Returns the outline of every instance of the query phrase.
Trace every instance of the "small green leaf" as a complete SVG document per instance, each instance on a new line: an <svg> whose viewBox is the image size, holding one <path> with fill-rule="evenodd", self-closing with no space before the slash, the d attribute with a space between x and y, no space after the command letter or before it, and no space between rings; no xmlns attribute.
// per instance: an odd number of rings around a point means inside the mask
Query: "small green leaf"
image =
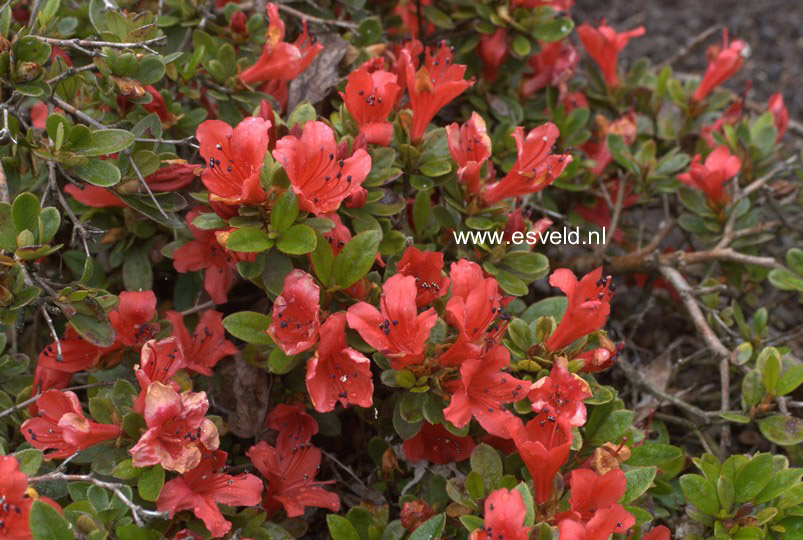
<svg viewBox="0 0 803 540"><path fill-rule="evenodd" d="M275 243L278 250L289 255L301 255L309 253L313 251L317 244L316 231L307 225L299 224L292 226L281 234Z"/></svg>
<svg viewBox="0 0 803 540"><path fill-rule="evenodd" d="M359 534L353 524L347 519L341 516L334 514L328 514L326 517L327 524L332 540L360 540Z"/></svg>
<svg viewBox="0 0 803 540"><path fill-rule="evenodd" d="M103 187L108 187L118 184L121 178L120 170L111 162L97 159L90 159L86 164L74 166L71 170L80 178L96 186Z"/></svg>
<svg viewBox="0 0 803 540"><path fill-rule="evenodd" d="M231 314L223 319L224 328L232 335L248 343L259 345L273 345L273 340L265 333L271 322L270 316L250 311L243 311Z"/></svg>
<svg viewBox="0 0 803 540"><path fill-rule="evenodd" d="M329 243L320 233L316 232L317 241L315 249L310 254L311 262L316 275L324 286L327 288L330 284L334 263L334 254L332 248Z"/></svg>
<svg viewBox="0 0 803 540"><path fill-rule="evenodd" d="M11 216L17 235L23 231L27 230L33 233L35 240L38 239L40 206L38 197L32 193L24 192L17 196L13 202L11 210Z"/></svg>
<svg viewBox="0 0 803 540"><path fill-rule="evenodd" d="M251 253L260 253L268 250L273 246L274 242L264 230L253 227L243 227L234 230L226 240L226 248L236 252Z"/></svg>
<svg viewBox="0 0 803 540"><path fill-rule="evenodd" d="M657 467L653 466L647 467L638 467L628 470L625 475L627 481L625 494L623 496L621 502L624 504L632 502L649 489L657 473Z"/></svg>
<svg viewBox="0 0 803 540"><path fill-rule="evenodd" d="M750 501L760 493L765 488L769 481L772 473L773 465L772 455L767 453L755 455L749 462L736 472L734 483L735 493L735 503L741 503Z"/></svg>
<svg viewBox="0 0 803 540"><path fill-rule="evenodd" d="M29 517L29 522L31 534L35 540L74 540L75 537L67 520L54 508L41 500L35 500L32 505Z"/></svg>
<svg viewBox="0 0 803 540"><path fill-rule="evenodd" d="M44 454L41 450L32 448L20 450L14 453L14 455L18 461L20 471L26 474L27 477L35 476L41 465L44 459Z"/></svg>
<svg viewBox="0 0 803 540"><path fill-rule="evenodd" d="M342 289L350 286L366 275L375 261L380 239L380 232L373 230L368 230L357 235L347 242L335 259L333 273L334 283Z"/></svg>
<svg viewBox="0 0 803 540"><path fill-rule="evenodd" d="M525 517L524 524L526 526L532 526L535 521L534 500L531 492L527 484L521 481L515 488L522 496L523 501L527 509L527 513Z"/></svg>
<svg viewBox="0 0 803 540"><path fill-rule="evenodd" d="M277 198L276 202L271 209L270 218L270 222L272 229L278 232L284 232L291 226L298 216L299 210L299 204L298 199L294 191L288 190Z"/></svg>
<svg viewBox="0 0 803 540"><path fill-rule="evenodd" d="M497 451L488 444L483 443L475 447L470 458L471 469L479 474L487 483L489 487L493 488L502 476L503 472L503 468L502 461Z"/></svg>
<svg viewBox="0 0 803 540"><path fill-rule="evenodd" d="M139 494L144 500L153 502L157 500L164 484L165 476L165 472L161 465L158 465L145 469L139 477L138 486L138 490Z"/></svg>
<svg viewBox="0 0 803 540"><path fill-rule="evenodd" d="M439 514L432 517L417 528L408 538L408 540L436 540L440 538L445 526L446 520L445 514Z"/></svg>
<svg viewBox="0 0 803 540"><path fill-rule="evenodd" d="M791 367L782 374L775 387L775 391L776 395L781 396L787 395L797 389L803 382L803 365L799 364Z"/></svg>
<svg viewBox="0 0 803 540"><path fill-rule="evenodd" d="M455 25L451 18L444 12L430 5L425 5L421 8L423 16L439 28L450 30L455 28Z"/></svg>
<svg viewBox="0 0 803 540"><path fill-rule="evenodd" d="M139 63L138 69L134 77L136 79L143 84L147 85L157 83L164 75L166 70L163 62L157 57L157 56L151 55L143 58Z"/></svg>
<svg viewBox="0 0 803 540"><path fill-rule="evenodd" d="M763 435L772 442L784 446L791 446L803 443L803 420L789 415L779 415L767 416L757 421L760 430Z"/></svg>
<svg viewBox="0 0 803 540"><path fill-rule="evenodd" d="M720 508L718 496L714 485L708 480L702 476L695 474L687 474L680 477L680 485L686 500L692 504L698 509L706 514L712 515L716 515Z"/></svg>
<svg viewBox="0 0 803 540"><path fill-rule="evenodd" d="M128 131L120 129L105 129L92 132L91 137L80 144L73 144L71 150L80 155L87 156L100 156L112 154L122 150L133 144L136 136Z"/></svg>

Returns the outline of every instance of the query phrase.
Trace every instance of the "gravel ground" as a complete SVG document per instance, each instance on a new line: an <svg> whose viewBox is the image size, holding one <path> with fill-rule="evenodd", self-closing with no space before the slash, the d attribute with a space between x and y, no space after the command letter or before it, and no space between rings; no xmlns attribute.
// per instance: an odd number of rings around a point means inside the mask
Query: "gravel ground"
<svg viewBox="0 0 803 540"><path fill-rule="evenodd" d="M754 85L749 97L763 104L773 92L782 91L792 118L800 119L803 115L803 51L803 0L578 0L572 12L578 25L585 21L595 24L604 16L619 32L642 24L647 30L647 36L630 41L621 58L628 60L647 55L655 64L672 56L689 41L713 25L719 24L727 27L731 36L737 37L749 43L752 51L740 74L726 84L733 90L742 90L747 80L752 79ZM674 65L675 71L703 73L706 63L705 52L709 44L721 43L721 33L716 33Z"/></svg>

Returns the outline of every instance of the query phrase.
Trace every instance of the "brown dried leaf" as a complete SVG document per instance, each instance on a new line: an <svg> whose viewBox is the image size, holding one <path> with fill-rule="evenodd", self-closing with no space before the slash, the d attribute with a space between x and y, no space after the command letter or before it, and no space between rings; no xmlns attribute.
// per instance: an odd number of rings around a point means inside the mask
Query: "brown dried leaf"
<svg viewBox="0 0 803 540"><path fill-rule="evenodd" d="M269 404L270 383L268 374L263 370L249 363L242 358L241 354L237 353L235 357L232 390L235 400L235 410L229 414L229 427L236 436L244 438L258 438L263 431Z"/></svg>
<svg viewBox="0 0 803 540"><path fill-rule="evenodd" d="M289 87L288 110L292 111L300 102L305 101L314 104L326 97L333 86L337 83L338 77L337 66L348 49L348 43L334 33L317 35L318 40L324 47L307 69L291 82Z"/></svg>

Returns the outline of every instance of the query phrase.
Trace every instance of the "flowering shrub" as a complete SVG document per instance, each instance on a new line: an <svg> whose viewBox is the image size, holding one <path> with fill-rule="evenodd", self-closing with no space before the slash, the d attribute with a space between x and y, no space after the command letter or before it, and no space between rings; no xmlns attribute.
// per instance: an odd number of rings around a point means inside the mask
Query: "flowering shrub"
<svg viewBox="0 0 803 540"><path fill-rule="evenodd" d="M338 2L10 1L0 11L0 76L3 90L0 162L0 449L0 539L258 538L567 540L798 539L803 535L801 305L803 278L801 169L783 145L786 131L801 133L778 94L759 106L724 86L741 68L750 46L727 35L710 49L703 76L673 73L673 58L655 67L646 58L626 67L618 56L632 39L649 39L648 29L585 23L574 29L571 0Z"/></svg>

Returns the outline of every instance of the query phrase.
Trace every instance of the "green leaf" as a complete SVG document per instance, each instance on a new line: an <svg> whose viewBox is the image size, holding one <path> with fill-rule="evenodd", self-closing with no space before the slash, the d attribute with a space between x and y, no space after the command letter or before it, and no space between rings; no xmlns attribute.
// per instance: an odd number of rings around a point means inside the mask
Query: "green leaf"
<svg viewBox="0 0 803 540"><path fill-rule="evenodd" d="M83 313L77 313L68 319L71 325L84 339L97 346L102 347L109 347L114 343L115 335L114 331L107 318L102 319L104 320L99 319L95 316L87 315Z"/></svg>
<svg viewBox="0 0 803 540"><path fill-rule="evenodd" d="M34 238L38 240L40 205L38 197L31 193L26 192L17 196L13 202L11 210L11 216L17 235L23 231L27 230L34 234Z"/></svg>
<svg viewBox="0 0 803 540"><path fill-rule="evenodd" d="M797 248L791 248L786 255L786 260L787 264L791 270L802 276L803 276L803 249Z"/></svg>
<svg viewBox="0 0 803 540"><path fill-rule="evenodd" d="M73 144L71 150L79 155L88 156L102 156L112 154L122 150L133 144L136 136L128 131L120 129L105 129L92 132L91 137L80 144Z"/></svg>
<svg viewBox="0 0 803 540"><path fill-rule="evenodd" d="M38 39L33 36L24 36L16 43L14 49L15 59L18 63L25 62L35 63L41 65L47 62L51 54L51 46L47 43Z"/></svg>
<svg viewBox="0 0 803 540"><path fill-rule="evenodd" d="M14 453L14 455L18 461L20 471L30 477L35 475L39 469L44 459L44 454L41 450L32 448L20 450Z"/></svg>
<svg viewBox="0 0 803 540"><path fill-rule="evenodd" d="M734 485L728 476L722 475L717 480L717 494L722 509L727 512L731 509L734 501L735 492Z"/></svg>
<svg viewBox="0 0 803 540"><path fill-rule="evenodd" d="M502 476L503 472L503 468L502 461L497 451L489 445L482 443L476 446L470 458L471 469L479 474L487 483L489 487L493 488Z"/></svg>
<svg viewBox="0 0 803 540"><path fill-rule="evenodd" d="M157 56L151 55L143 58L139 63L138 69L134 77L136 79L143 84L147 85L157 83L164 75L166 70L162 61Z"/></svg>
<svg viewBox="0 0 803 540"><path fill-rule="evenodd" d="M280 195L271 209L270 220L271 227L278 232L284 232L291 226L298 216L299 210L299 204L298 199L294 191L289 190Z"/></svg>
<svg viewBox="0 0 803 540"><path fill-rule="evenodd" d="M226 248L236 252L251 253L260 253L268 250L273 246L274 242L264 230L253 227L243 227L234 230L226 240Z"/></svg>
<svg viewBox="0 0 803 540"><path fill-rule="evenodd" d="M193 220L192 225L197 228L203 230L212 230L227 227L227 222L215 213L213 212L205 212L197 215Z"/></svg>
<svg viewBox="0 0 803 540"><path fill-rule="evenodd" d="M446 520L445 514L439 514L432 517L417 528L408 538L408 540L436 540L440 538L445 526Z"/></svg>
<svg viewBox="0 0 803 540"><path fill-rule="evenodd" d="M634 501L650 488L657 473L657 467L653 466L647 467L636 467L625 472L626 482L626 490L621 501L624 504Z"/></svg>
<svg viewBox="0 0 803 540"><path fill-rule="evenodd" d="M772 473L773 465L772 455L768 453L755 455L749 462L736 472L734 484L735 492L735 503L741 503L746 502L751 500L755 497L765 488L769 481Z"/></svg>
<svg viewBox="0 0 803 540"><path fill-rule="evenodd" d="M311 252L310 257L313 268L317 277L325 287L329 287L334 265L334 254L332 248L327 240L320 233L316 232L317 241L315 249Z"/></svg>
<svg viewBox="0 0 803 540"><path fill-rule="evenodd" d="M718 496L715 488L712 483L702 476L695 474L687 474L680 477L680 485L686 500L692 504L702 512L711 515L716 515L720 508Z"/></svg>
<svg viewBox="0 0 803 540"><path fill-rule="evenodd" d="M91 159L85 164L75 166L70 170L82 179L96 186L103 187L108 187L118 184L121 178L120 170L113 164L108 161L95 159Z"/></svg>
<svg viewBox="0 0 803 540"><path fill-rule="evenodd" d="M165 472L161 465L158 465L145 469L139 477L138 486L138 491L141 498L147 501L155 502L158 498L164 484L165 476Z"/></svg>
<svg viewBox="0 0 803 540"><path fill-rule="evenodd" d="M535 37L544 42L554 42L562 39L570 33L574 27L573 21L567 17L556 17L556 18L539 23L536 27L533 33Z"/></svg>
<svg viewBox="0 0 803 540"><path fill-rule="evenodd" d="M301 255L309 253L313 251L317 244L316 231L307 225L299 224L292 226L281 234L276 242L277 249L282 252L291 255Z"/></svg>
<svg viewBox="0 0 803 540"><path fill-rule="evenodd" d="M444 12L430 5L424 5L421 9L425 18L439 28L450 30L455 28L455 25L451 18Z"/></svg>
<svg viewBox="0 0 803 540"><path fill-rule="evenodd" d="M769 481L762 491L753 498L753 502L757 505L765 503L781 495L788 490L800 483L803 473L803 469L798 468L792 469L784 469L773 473L769 479Z"/></svg>
<svg viewBox="0 0 803 540"><path fill-rule="evenodd" d="M760 430L763 435L772 442L784 446L791 446L803 443L803 420L789 415L773 415L761 419L757 421Z"/></svg>
<svg viewBox="0 0 803 540"><path fill-rule="evenodd" d="M770 283L775 287L781 290L786 290L803 291L803 278L785 268L778 268L771 270L768 276Z"/></svg>
<svg viewBox="0 0 803 540"><path fill-rule="evenodd" d="M125 459L116 464L112 472L113 477L123 480L129 480L137 478L142 474L143 470L142 468L133 467L131 459Z"/></svg>
<svg viewBox="0 0 803 540"><path fill-rule="evenodd" d="M273 345L273 340L265 333L271 322L271 317L260 313L249 311L243 311L231 314L223 319L224 328L232 335L248 343L259 345Z"/></svg>
<svg viewBox="0 0 803 540"><path fill-rule="evenodd" d="M768 347L763 349L757 361L757 365L761 367L764 384L766 392L773 393L780 377L781 363L780 353L773 347Z"/></svg>
<svg viewBox="0 0 803 540"><path fill-rule="evenodd" d="M523 501L527 509L527 513L523 524L528 527L533 525L535 521L534 500L531 492L527 484L521 481L515 488L522 496Z"/></svg>
<svg viewBox="0 0 803 540"><path fill-rule="evenodd" d="M775 395L782 396L789 394L802 384L803 384L803 365L794 365L783 373L775 387Z"/></svg>
<svg viewBox="0 0 803 540"><path fill-rule="evenodd" d="M341 516L334 514L328 514L326 517L327 524L332 540L360 540L359 534L353 524L347 519Z"/></svg>
<svg viewBox="0 0 803 540"><path fill-rule="evenodd" d="M333 272L334 284L343 289L349 287L368 273L375 260L380 240L380 232L373 230L368 230L357 235L347 242L335 259Z"/></svg>
<svg viewBox="0 0 803 540"><path fill-rule="evenodd" d="M484 521L481 517L472 515L464 515L459 518L461 523L466 529L470 533L478 529L482 529L484 526Z"/></svg>
<svg viewBox="0 0 803 540"><path fill-rule="evenodd" d="M650 443L639 446L633 448L630 458L626 461L627 465L634 466L645 466L654 465L658 466L683 456L683 451L679 448L668 444L654 443Z"/></svg>
<svg viewBox="0 0 803 540"><path fill-rule="evenodd" d="M612 412L600 426L593 433L587 443L595 447L601 445L605 442L615 441L629 428L633 421L634 417L634 412L629 410L621 409Z"/></svg>
<svg viewBox="0 0 803 540"><path fill-rule="evenodd" d="M29 523L32 537L36 540L74 540L74 535L71 530L71 526L63 516L54 508L48 504L40 500L35 500L32 505L29 517Z"/></svg>

